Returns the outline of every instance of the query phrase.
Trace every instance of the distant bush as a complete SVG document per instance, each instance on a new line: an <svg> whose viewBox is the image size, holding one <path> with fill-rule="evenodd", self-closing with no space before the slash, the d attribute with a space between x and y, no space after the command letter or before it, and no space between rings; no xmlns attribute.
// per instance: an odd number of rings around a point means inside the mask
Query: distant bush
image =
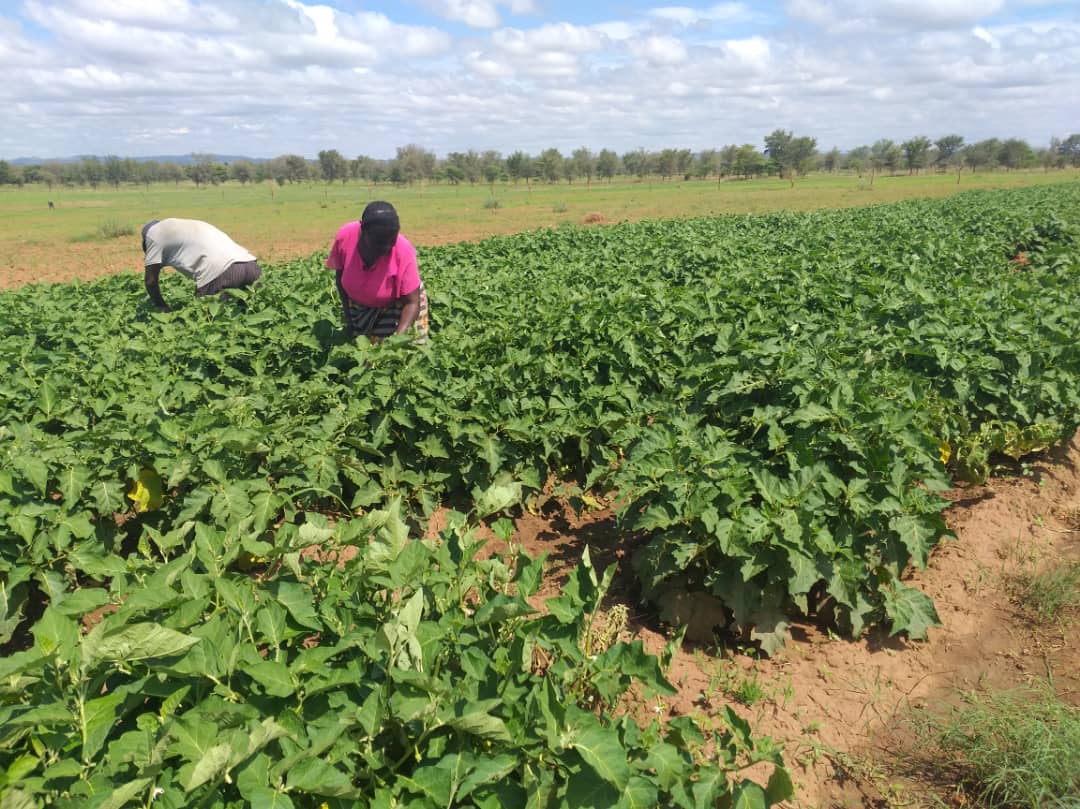
<svg viewBox="0 0 1080 809"><path fill-rule="evenodd" d="M129 224L119 222L115 220L106 220L99 225L93 233L81 234L71 238L71 242L105 241L117 238L133 236L134 232L134 227Z"/></svg>

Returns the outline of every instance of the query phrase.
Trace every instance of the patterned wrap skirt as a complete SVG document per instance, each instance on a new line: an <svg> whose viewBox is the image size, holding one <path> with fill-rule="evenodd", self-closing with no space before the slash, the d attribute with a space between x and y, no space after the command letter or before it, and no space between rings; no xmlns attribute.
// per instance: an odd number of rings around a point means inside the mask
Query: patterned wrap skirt
<svg viewBox="0 0 1080 809"><path fill-rule="evenodd" d="M400 321L403 305L403 301L398 301L385 307L369 307L353 302L349 303L349 332L351 336L364 335L373 338L384 338L394 333ZM428 335L429 303L425 288L421 283L420 290L420 307L417 317L412 326L417 343L425 343Z"/></svg>

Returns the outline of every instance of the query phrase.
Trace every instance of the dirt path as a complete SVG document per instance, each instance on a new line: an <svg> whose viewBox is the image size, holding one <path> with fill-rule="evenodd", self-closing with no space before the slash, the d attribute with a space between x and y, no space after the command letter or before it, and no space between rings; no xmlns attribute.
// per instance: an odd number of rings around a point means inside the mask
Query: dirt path
<svg viewBox="0 0 1080 809"><path fill-rule="evenodd" d="M927 806L927 785L905 780L894 766L898 732L911 709L942 707L955 701L958 690L1009 688L1051 677L1058 694L1080 706L1080 621L1064 627L1033 624L1010 596L1009 576L1080 555L1080 440L1076 439L1035 461L1024 476L994 478L986 485L953 490L946 520L958 537L937 547L927 570L917 572L909 579L933 598L944 626L931 630L927 642L911 642L879 632L855 642L843 641L809 624L795 625L791 644L771 660L685 644L674 660L669 677L681 693L658 706L664 715L710 716L727 704L751 721L754 731L782 743L798 789L795 807ZM628 604L632 618L623 639L640 638L657 654L667 641L666 629L650 621L648 610L636 602L629 565L634 542L617 547L614 515L609 507L578 517L567 507L539 515L525 514L516 521L516 540L531 554L549 553L549 569L542 592L555 593L587 544L597 566L620 565L612 600Z"/></svg>

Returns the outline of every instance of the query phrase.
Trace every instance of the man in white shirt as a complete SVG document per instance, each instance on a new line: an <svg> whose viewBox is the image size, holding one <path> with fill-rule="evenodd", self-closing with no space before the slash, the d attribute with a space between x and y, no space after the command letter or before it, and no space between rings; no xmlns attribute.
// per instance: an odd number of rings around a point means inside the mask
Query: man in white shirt
<svg viewBox="0 0 1080 809"><path fill-rule="evenodd" d="M261 278L262 271L253 254L233 241L229 236L214 226L199 220L170 218L163 220L151 220L142 229L142 244L145 256L145 287L151 300L159 311L171 311L160 292L159 279L163 266L171 266L183 275L196 283L196 296L214 295L224 290L249 286Z"/></svg>

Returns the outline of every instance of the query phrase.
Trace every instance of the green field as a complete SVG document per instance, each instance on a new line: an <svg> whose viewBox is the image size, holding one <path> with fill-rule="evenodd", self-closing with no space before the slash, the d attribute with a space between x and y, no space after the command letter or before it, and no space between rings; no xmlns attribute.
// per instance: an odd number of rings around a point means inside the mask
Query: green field
<svg viewBox="0 0 1080 809"><path fill-rule="evenodd" d="M176 312L153 311L135 274L0 292L0 624L0 801L16 807L391 807L770 807L793 793L780 753L728 705L706 718L658 717L651 700L675 693L660 657L623 638L609 589L615 565L596 571L587 552L536 611L545 565L515 546L515 518L544 506L553 480L559 505L619 498L614 532L590 540L633 548L633 608L704 643L720 637L767 655L785 648L793 621L814 621L840 635L921 638L941 622L932 600L909 580L947 535L942 490L1074 434L1080 419L1080 310L1080 183L1070 182L837 210L641 221L602 227L562 227L418 251L431 306L431 341L350 342L341 331L332 278L316 254L268 266L264 283L233 298L196 298L175 274L162 281ZM505 551L485 549L481 528L503 539ZM445 519L437 537L426 534L435 514ZM763 784L743 779L752 762Z"/></svg>
<svg viewBox="0 0 1080 809"><path fill-rule="evenodd" d="M879 176L874 179L845 174L808 176L792 184L778 179L666 182L658 180L562 184L420 185L408 187L313 183L277 185L269 182L243 187L234 183L198 188L190 184L88 189L30 187L0 189L0 286L15 286L29 281L92 277L122 270L138 270L141 258L137 236L113 239L96 236L104 224L119 224L135 231L148 219L174 216L203 219L218 225L269 264L308 255L328 246L338 226L358 216L365 202L379 198L391 200L401 212L404 233L418 245L432 245L582 222L594 214L605 224L645 219L791 210L812 210L868 205L919 197L940 197L975 188L1013 188L1061 182L1080 176L1080 171L964 173L958 185L956 175ZM499 207L488 207L493 197Z"/></svg>

